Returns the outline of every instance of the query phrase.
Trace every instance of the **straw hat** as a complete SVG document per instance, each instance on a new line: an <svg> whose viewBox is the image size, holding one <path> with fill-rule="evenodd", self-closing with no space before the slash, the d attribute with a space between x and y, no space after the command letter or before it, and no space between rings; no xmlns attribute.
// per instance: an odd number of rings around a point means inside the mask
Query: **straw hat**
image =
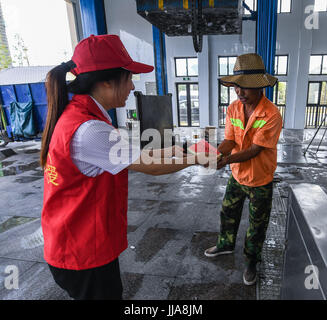
<svg viewBox="0 0 327 320"><path fill-rule="evenodd" d="M254 53L249 54L245 54L238 56L233 70L234 71L234 75L222 77L219 80L222 85L229 87L236 85L242 88L247 89L264 88L269 86L273 87L279 79L267 73L262 59L259 55Z"/></svg>

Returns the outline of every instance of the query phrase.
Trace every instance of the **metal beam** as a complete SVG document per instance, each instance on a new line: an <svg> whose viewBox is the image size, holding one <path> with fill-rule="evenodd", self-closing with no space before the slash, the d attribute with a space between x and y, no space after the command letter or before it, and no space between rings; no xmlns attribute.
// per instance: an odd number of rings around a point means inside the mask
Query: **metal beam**
<svg viewBox="0 0 327 320"><path fill-rule="evenodd" d="M85 38L91 35L96 35L107 34L107 29L105 13L104 0L80 0L81 17L82 21L83 37ZM118 126L117 118L116 109L112 109L108 111L112 121L113 126L117 128Z"/></svg>
<svg viewBox="0 0 327 320"><path fill-rule="evenodd" d="M105 17L104 0L80 0L80 4L82 23L83 33L83 37L86 38L92 34L96 35L107 34L107 29Z"/></svg>
<svg viewBox="0 0 327 320"><path fill-rule="evenodd" d="M277 0L258 0L257 19L257 52L262 58L265 64L266 70L269 74L274 75L275 71L274 69L275 61L276 44L277 24ZM266 90L266 95L268 99L273 100L273 88L269 87Z"/></svg>
<svg viewBox="0 0 327 320"><path fill-rule="evenodd" d="M157 95L165 95L168 93L167 76L166 55L165 38L165 34L158 29L158 28L153 25L152 27L153 31L153 40L155 67L156 79Z"/></svg>

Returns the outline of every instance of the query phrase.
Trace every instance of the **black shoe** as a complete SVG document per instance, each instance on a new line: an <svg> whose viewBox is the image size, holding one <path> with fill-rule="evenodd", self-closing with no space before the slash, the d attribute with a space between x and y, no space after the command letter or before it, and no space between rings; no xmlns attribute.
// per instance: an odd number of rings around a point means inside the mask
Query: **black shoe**
<svg viewBox="0 0 327 320"><path fill-rule="evenodd" d="M233 253L234 251L234 250L230 248L226 249L219 249L215 246L212 247L207 249L206 249L204 253L206 257L215 257L220 255L229 254Z"/></svg>
<svg viewBox="0 0 327 320"><path fill-rule="evenodd" d="M252 262L251 261L245 270L243 274L243 281L245 285L252 285L256 283L257 275L256 263Z"/></svg>

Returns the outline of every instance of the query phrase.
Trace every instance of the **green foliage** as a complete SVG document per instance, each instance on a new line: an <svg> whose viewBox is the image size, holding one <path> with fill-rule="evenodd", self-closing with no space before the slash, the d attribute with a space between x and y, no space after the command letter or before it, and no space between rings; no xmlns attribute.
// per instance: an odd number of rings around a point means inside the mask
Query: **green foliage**
<svg viewBox="0 0 327 320"><path fill-rule="evenodd" d="M29 67L29 64L30 66L27 51L28 53L28 49L25 44L23 39L20 34L15 34L14 38L15 42L15 43L13 47L15 51L14 55L15 61L13 62L18 63L19 66L24 66L24 60Z"/></svg>
<svg viewBox="0 0 327 320"><path fill-rule="evenodd" d="M5 69L11 66L12 64L12 60L10 56L10 53L6 45L3 42L1 34L0 37L0 70Z"/></svg>

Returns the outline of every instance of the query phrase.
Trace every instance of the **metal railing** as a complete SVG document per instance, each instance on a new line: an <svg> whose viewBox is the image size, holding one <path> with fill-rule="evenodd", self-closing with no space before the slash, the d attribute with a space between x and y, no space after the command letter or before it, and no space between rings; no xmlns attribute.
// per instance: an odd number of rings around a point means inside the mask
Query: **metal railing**
<svg viewBox="0 0 327 320"><path fill-rule="evenodd" d="M226 115L228 106L227 104L225 105L221 104L218 108L219 112L218 111L219 127L221 128L225 127L226 121Z"/></svg>
<svg viewBox="0 0 327 320"><path fill-rule="evenodd" d="M305 128L318 128L322 123L322 127L326 127L327 125L326 115L327 111L327 106L315 105L307 105L306 110Z"/></svg>

